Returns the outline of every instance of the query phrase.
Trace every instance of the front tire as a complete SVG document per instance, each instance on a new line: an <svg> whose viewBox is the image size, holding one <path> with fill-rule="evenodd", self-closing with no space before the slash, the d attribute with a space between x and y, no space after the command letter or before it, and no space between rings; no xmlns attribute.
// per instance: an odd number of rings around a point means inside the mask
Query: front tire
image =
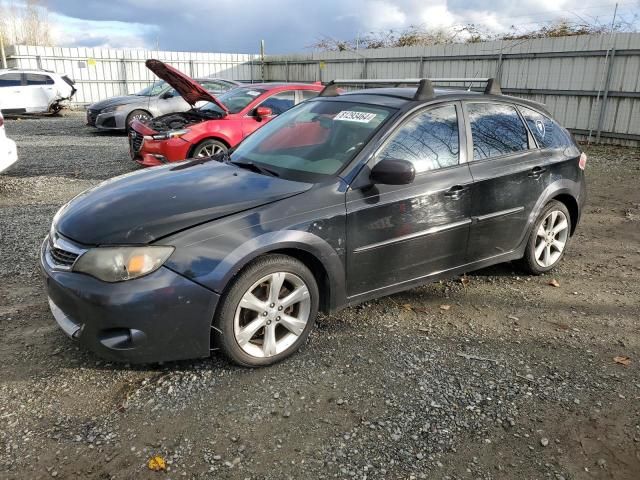
<svg viewBox="0 0 640 480"><path fill-rule="evenodd" d="M127 116L125 128L127 132L130 130L130 125L134 120L138 120L143 123L150 121L152 117L148 112L141 110L134 110Z"/></svg>
<svg viewBox="0 0 640 480"><path fill-rule="evenodd" d="M547 204L538 217L531 232L525 251L524 256L520 262L522 267L528 272L534 275L539 275L555 268L563 258L570 238L571 218L567 208L564 204L553 199Z"/></svg>
<svg viewBox="0 0 640 480"><path fill-rule="evenodd" d="M205 158L213 156L219 154L224 153L228 151L228 147L222 142L217 140L211 139L206 139L201 142L195 146L192 152L191 158Z"/></svg>
<svg viewBox="0 0 640 480"><path fill-rule="evenodd" d="M272 254L258 259L243 270L237 277L222 298L212 326L213 341L232 361L242 366L253 367L267 366L282 360L297 351L306 341L314 325L318 310L319 294L317 283L313 274L303 263L289 256Z"/></svg>

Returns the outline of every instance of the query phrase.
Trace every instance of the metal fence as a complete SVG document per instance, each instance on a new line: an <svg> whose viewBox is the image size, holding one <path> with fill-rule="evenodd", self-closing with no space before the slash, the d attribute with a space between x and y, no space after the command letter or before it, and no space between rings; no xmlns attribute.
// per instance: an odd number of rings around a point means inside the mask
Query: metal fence
<svg viewBox="0 0 640 480"><path fill-rule="evenodd" d="M411 47L341 52L329 52L267 57L265 72L269 80L302 81L327 81L338 78L491 77L499 77L504 93L531 99L545 104L556 118L580 137L589 136L617 144L640 144L640 33L584 36L445 45L426 47Z"/></svg>
<svg viewBox="0 0 640 480"><path fill-rule="evenodd" d="M253 81L263 78L269 81L327 81L338 78L499 77L505 93L531 99L545 104L556 118L580 137L591 136L604 142L640 145L640 33L583 36L415 47L363 50L355 52L327 52L267 57L263 66L257 54L198 53L88 48L67 48L14 46L8 48L9 67L42 68L66 73L77 82L78 92L74 100L78 104L86 104L112 96L132 93L150 84L156 78L143 66L146 59L155 58L165 61L194 77L215 76L231 79Z"/></svg>
<svg viewBox="0 0 640 480"><path fill-rule="evenodd" d="M251 62L260 56L250 54L175 52L135 49L69 48L21 46L12 46L7 49L8 66L19 68L39 68L66 74L76 82L78 91L73 100L74 104L89 104L96 101L118 95L124 95L137 92L157 79L144 65L145 59L154 58L167 62L193 77L204 77L213 76L221 78L250 81L260 76L260 66Z"/></svg>

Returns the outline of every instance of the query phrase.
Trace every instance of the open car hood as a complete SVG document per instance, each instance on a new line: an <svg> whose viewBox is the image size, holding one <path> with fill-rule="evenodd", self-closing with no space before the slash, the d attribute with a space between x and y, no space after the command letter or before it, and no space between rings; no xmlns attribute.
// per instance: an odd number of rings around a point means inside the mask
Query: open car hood
<svg viewBox="0 0 640 480"><path fill-rule="evenodd" d="M146 67L150 70L157 76L169 84L193 107L200 101L212 102L219 106L226 114L229 110L211 94L205 90L202 86L186 75L175 68L160 61L155 59L150 59L145 62Z"/></svg>

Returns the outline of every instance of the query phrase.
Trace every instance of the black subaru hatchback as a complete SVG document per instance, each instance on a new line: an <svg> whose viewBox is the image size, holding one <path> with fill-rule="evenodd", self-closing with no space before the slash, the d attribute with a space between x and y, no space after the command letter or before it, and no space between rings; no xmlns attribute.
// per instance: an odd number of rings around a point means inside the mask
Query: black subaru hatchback
<svg viewBox="0 0 640 480"><path fill-rule="evenodd" d="M431 80L383 81L419 85L412 87L376 88L345 92L345 85L380 81L335 81L319 97L305 102L278 117L242 142L230 155L188 161L137 172L112 179L74 198L57 213L40 252L51 309L57 322L68 335L106 358L131 362L154 362L207 356L218 347L234 361L245 366L266 366L291 355L306 341L319 310L328 311L497 263L517 260L533 275L553 269L561 260L579 220L585 197L584 169L586 160L570 134L539 104L502 95L496 82L488 78L485 92L433 88Z"/></svg>

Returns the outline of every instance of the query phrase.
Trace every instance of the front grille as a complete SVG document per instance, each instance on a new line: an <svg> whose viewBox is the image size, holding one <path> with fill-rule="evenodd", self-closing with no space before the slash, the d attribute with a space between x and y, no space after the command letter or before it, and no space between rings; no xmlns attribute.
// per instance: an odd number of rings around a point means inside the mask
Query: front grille
<svg viewBox="0 0 640 480"><path fill-rule="evenodd" d="M99 111L95 110L89 110L88 108L87 113L87 124L90 126L95 126L96 124L96 120L99 113Z"/></svg>
<svg viewBox="0 0 640 480"><path fill-rule="evenodd" d="M132 129L130 129L129 134L130 148L133 155L137 154L141 150L143 141L143 137L144 136Z"/></svg>
<svg viewBox="0 0 640 480"><path fill-rule="evenodd" d="M52 260L56 266L71 267L75 262L79 255L75 253L51 246L49 246L49 250L50 256Z"/></svg>

